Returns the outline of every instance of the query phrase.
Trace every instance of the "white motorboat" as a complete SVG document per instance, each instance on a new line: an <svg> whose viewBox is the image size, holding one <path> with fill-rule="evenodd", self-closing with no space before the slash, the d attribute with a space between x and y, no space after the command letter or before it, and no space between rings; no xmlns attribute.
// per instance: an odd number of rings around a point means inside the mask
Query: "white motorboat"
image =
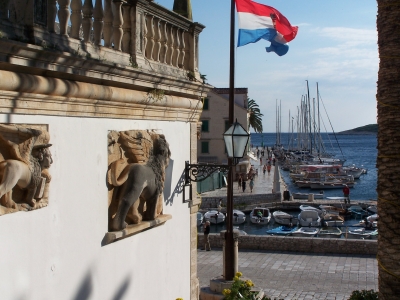
<svg viewBox="0 0 400 300"><path fill-rule="evenodd" d="M233 225L239 225L245 222L246 221L246 217L244 213L242 211L233 209L233 219L232 221Z"/></svg>
<svg viewBox="0 0 400 300"><path fill-rule="evenodd" d="M317 235L319 231L319 228L311 227L302 227L292 232L292 236L301 237L313 237Z"/></svg>
<svg viewBox="0 0 400 300"><path fill-rule="evenodd" d="M336 227L323 227L325 228L321 228L318 234L318 237L325 238L340 238L342 234L342 230L340 228Z"/></svg>
<svg viewBox="0 0 400 300"><path fill-rule="evenodd" d="M335 214L337 215L342 214L342 215L347 213L347 209L345 208L338 207L330 205L320 205L319 208L323 211L324 211L329 214Z"/></svg>
<svg viewBox="0 0 400 300"><path fill-rule="evenodd" d="M301 211L310 210L312 210L318 212L318 215L321 216L324 214L323 211L315 207L307 205L300 205L300 207L299 207Z"/></svg>
<svg viewBox="0 0 400 300"><path fill-rule="evenodd" d="M314 227L319 227L321 224L321 219L318 213L318 211L314 210L302 210L298 216L298 221L299 225L305 227L309 226Z"/></svg>
<svg viewBox="0 0 400 300"><path fill-rule="evenodd" d="M349 188L353 188L354 186L354 182L352 181L334 181L330 182L328 181L326 182L320 182L310 183L310 188L313 189L340 189L344 187L346 184Z"/></svg>
<svg viewBox="0 0 400 300"><path fill-rule="evenodd" d="M203 222L204 217L202 213L201 212L197 212L197 226L200 226Z"/></svg>
<svg viewBox="0 0 400 300"><path fill-rule="evenodd" d="M370 238L371 239L377 240L378 238L378 229L374 230L372 233L371 231Z"/></svg>
<svg viewBox="0 0 400 300"><path fill-rule="evenodd" d="M212 210L207 212L204 214L204 219L210 221L210 223L215 224L219 224L224 222L225 220L225 215L222 213L216 210Z"/></svg>
<svg viewBox="0 0 400 300"><path fill-rule="evenodd" d="M279 224L284 225L297 224L298 222L298 221L297 217L291 215L285 212L281 211L274 211L272 214L276 223Z"/></svg>
<svg viewBox="0 0 400 300"><path fill-rule="evenodd" d="M326 213L322 218L322 222L320 223L324 224L324 226L330 227L343 226L344 222L344 218L337 214L332 214Z"/></svg>
<svg viewBox="0 0 400 300"><path fill-rule="evenodd" d="M314 197L314 199L322 199L324 198L324 194L323 192L321 193L294 193L292 194L294 199L309 199L309 195L313 195Z"/></svg>
<svg viewBox="0 0 400 300"><path fill-rule="evenodd" d="M354 229L348 229L346 234L347 238L354 239L369 239L373 231L368 231L364 229L366 228L358 228Z"/></svg>
<svg viewBox="0 0 400 300"><path fill-rule="evenodd" d="M250 221L254 224L268 224L271 218L271 214L268 208L265 208L255 207L250 214Z"/></svg>

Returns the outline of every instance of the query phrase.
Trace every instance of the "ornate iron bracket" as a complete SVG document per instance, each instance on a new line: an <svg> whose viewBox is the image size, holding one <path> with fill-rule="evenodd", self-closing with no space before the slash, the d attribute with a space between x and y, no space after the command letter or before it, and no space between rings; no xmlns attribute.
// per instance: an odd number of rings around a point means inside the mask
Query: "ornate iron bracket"
<svg viewBox="0 0 400 300"><path fill-rule="evenodd" d="M224 165L202 164L190 164L187 160L185 163L185 185L190 185L192 181L197 182L203 181L204 180L210 176L215 172L222 172L227 173L230 167L229 165Z"/></svg>

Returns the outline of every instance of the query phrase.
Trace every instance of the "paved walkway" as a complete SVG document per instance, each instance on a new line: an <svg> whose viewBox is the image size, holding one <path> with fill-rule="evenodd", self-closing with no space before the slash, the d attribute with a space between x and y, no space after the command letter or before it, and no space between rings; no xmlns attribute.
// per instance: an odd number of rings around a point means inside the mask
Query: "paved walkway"
<svg viewBox="0 0 400 300"><path fill-rule="evenodd" d="M360 256L321 254L293 253L282 253L262 251L239 251L239 271L243 273L244 277L251 279L257 287L262 288L270 298L299 300L306 299L343 300L349 298L353 290L378 290L378 271L377 262L374 256L358 255ZM198 274L201 286L209 286L210 279L221 275L223 271L222 250L203 251L198 250Z"/></svg>

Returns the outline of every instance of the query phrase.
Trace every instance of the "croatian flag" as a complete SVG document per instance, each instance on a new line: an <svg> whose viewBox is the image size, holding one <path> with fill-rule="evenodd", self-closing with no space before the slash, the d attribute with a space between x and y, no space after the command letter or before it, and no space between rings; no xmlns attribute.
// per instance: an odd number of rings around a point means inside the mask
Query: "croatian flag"
<svg viewBox="0 0 400 300"><path fill-rule="evenodd" d="M291 26L290 22L278 11L272 7L254 2L251 0L235 0L238 14L239 32L238 43L238 47L264 39L272 43L270 46L265 48L267 52L274 52L280 56L284 55L288 52L289 46L286 44L296 37L298 30L298 26Z"/></svg>

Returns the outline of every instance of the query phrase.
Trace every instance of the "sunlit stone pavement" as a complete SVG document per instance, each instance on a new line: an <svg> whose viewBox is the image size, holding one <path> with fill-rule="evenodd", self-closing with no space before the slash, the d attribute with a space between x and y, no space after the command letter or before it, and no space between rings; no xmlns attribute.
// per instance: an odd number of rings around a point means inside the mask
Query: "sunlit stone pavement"
<svg viewBox="0 0 400 300"><path fill-rule="evenodd" d="M361 255L357 256L352 255L292 253L283 253L260 251L239 251L239 270L247 278L251 279L257 287L262 288L271 299L295 299L299 300L306 299L348 299L353 290L373 289L377 292L378 286L378 271L377 262L374 256ZM198 274L201 286L208 286L211 278L221 276L223 271L222 250L218 249L210 251L198 251Z"/></svg>

